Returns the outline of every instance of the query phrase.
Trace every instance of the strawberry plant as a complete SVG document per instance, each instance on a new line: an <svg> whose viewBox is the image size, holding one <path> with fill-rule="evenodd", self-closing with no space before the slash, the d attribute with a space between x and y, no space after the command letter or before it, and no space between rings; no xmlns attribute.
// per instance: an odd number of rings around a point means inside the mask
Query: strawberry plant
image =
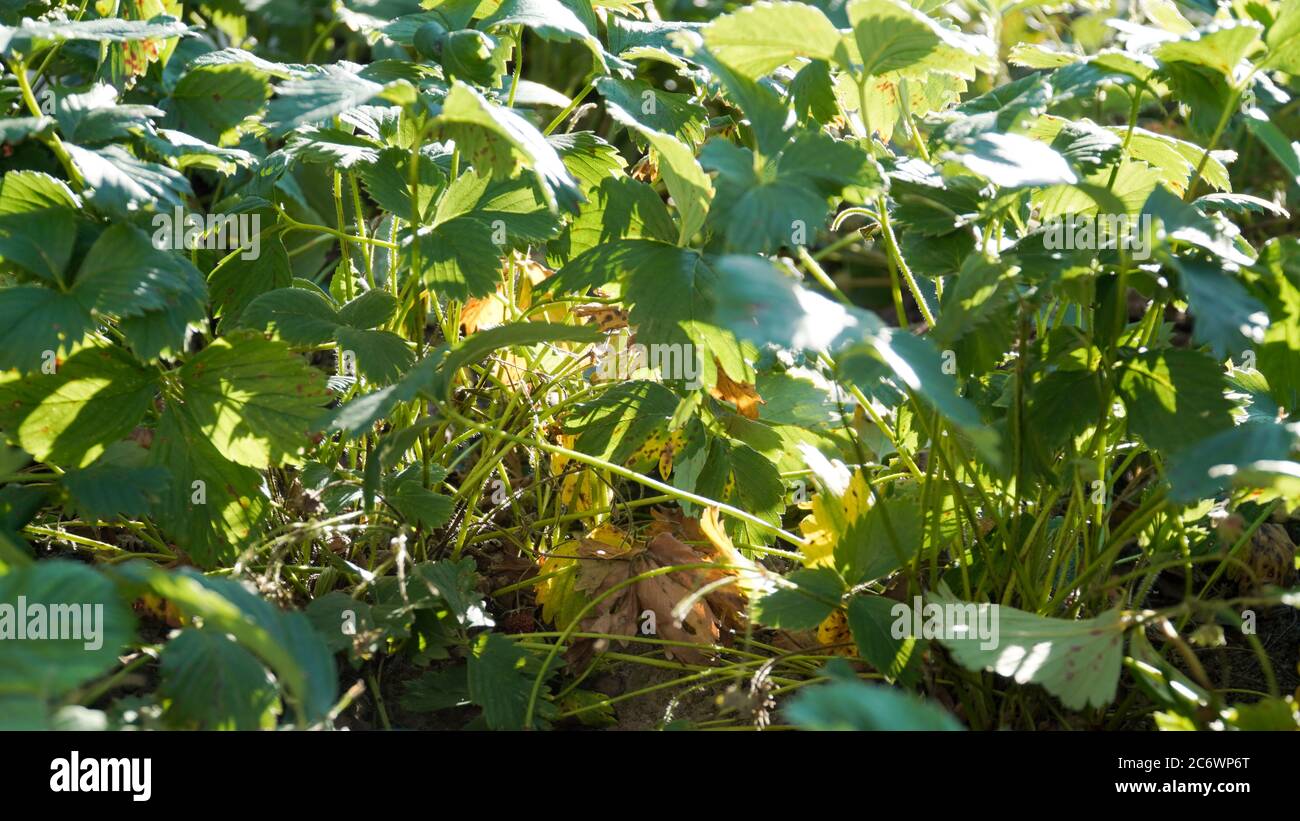
<svg viewBox="0 0 1300 821"><path fill-rule="evenodd" d="M1290 208L1300 188L1300 1L1102 0L1058 6L988 0L834 0L688 4L670 0L402 0L326 3L151 0L62 3L0 3L0 169L0 727L177 729L686 727L944 729L1296 729L1300 724L1295 541L1300 525L1300 238Z"/></svg>

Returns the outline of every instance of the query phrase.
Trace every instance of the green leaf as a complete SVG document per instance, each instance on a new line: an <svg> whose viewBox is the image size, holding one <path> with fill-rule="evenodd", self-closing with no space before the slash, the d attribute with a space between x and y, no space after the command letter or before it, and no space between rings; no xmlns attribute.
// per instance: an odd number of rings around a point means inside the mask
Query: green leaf
<svg viewBox="0 0 1300 821"><path fill-rule="evenodd" d="M1163 227L1166 238L1200 248L1233 265L1250 265L1254 260L1241 251L1233 241L1239 230L1222 219L1212 220L1161 186L1157 186L1150 194L1142 210L1142 217L1149 216Z"/></svg>
<svg viewBox="0 0 1300 821"><path fill-rule="evenodd" d="M992 262L978 255L973 255L965 260L954 284L945 289L940 314L931 336L937 347L956 350L959 368L964 373L983 373L997 366L1014 344L1015 306L1019 297L1016 285L1019 269L1004 262Z"/></svg>
<svg viewBox="0 0 1300 821"><path fill-rule="evenodd" d="M1283 0L1278 13L1272 24L1268 29L1265 38L1269 51L1264 64L1294 75L1300 72L1300 3L1295 0Z"/></svg>
<svg viewBox="0 0 1300 821"><path fill-rule="evenodd" d="M922 513L916 493L907 493L879 499L867 509L866 513L850 524L844 535L835 545L834 554L836 563L842 570L846 579L855 584L884 577L905 565L921 548L922 524Z"/></svg>
<svg viewBox="0 0 1300 821"><path fill-rule="evenodd" d="M158 388L156 373L141 366L118 347L88 347L78 351L59 366L55 373L34 372L23 378L0 379L0 425L13 442L41 461L77 467L88 465L110 444L128 435L150 407Z"/></svg>
<svg viewBox="0 0 1300 821"><path fill-rule="evenodd" d="M796 74L789 87L790 101L801 123L805 125L827 125L840 116L841 109L835 94L834 81L827 61L817 60L809 63L801 68Z"/></svg>
<svg viewBox="0 0 1300 821"><path fill-rule="evenodd" d="M1204 148L1194 143L1135 127L1128 143L1127 154L1133 158L1149 164L1162 172L1162 180L1180 194L1185 190L1191 176L1205 157L1205 166L1202 172L1202 179L1220 191L1231 189L1231 183L1227 169L1223 162L1221 152L1212 152L1206 159ZM1112 130L1119 140L1127 135L1127 129L1122 126Z"/></svg>
<svg viewBox="0 0 1300 821"><path fill-rule="evenodd" d="M462 628L493 627L493 621L487 613L484 598L476 589L480 582L474 560L467 556L457 560L449 559L418 564L413 569L415 578L424 584L429 592L440 600L450 615Z"/></svg>
<svg viewBox="0 0 1300 821"><path fill-rule="evenodd" d="M852 0L847 7L848 19L853 29L855 54L850 53L849 61L861 65L863 75L874 76L905 69L932 69L973 77L976 67L988 68L993 58L993 45L985 39L963 34L946 27L919 10L899 0Z"/></svg>
<svg viewBox="0 0 1300 821"><path fill-rule="evenodd" d="M633 119L644 128L672 136L686 145L698 145L703 141L708 122L708 113L703 107L692 101L688 95L664 91L640 80L625 80L606 76L597 81L596 88L609 104L616 105L623 116Z"/></svg>
<svg viewBox="0 0 1300 821"><path fill-rule="evenodd" d="M1028 407L1025 417L1025 429L1035 433L1025 438L1025 458L1042 473L1048 474L1053 470L1062 450L1071 440L1085 432L1102 418L1102 398L1100 381L1097 373L1085 369L1073 370L1061 369L1050 372L1030 388L1028 395Z"/></svg>
<svg viewBox="0 0 1300 821"><path fill-rule="evenodd" d="M1123 634L1129 623L1118 609L1108 611L1095 618L1082 620L1048 618L1008 607L985 603L975 604L959 601L945 589L930 595L923 616L929 625L931 603L940 609L940 640L958 663L970 670L988 670L1012 678L1019 684L1034 683L1043 686L1068 708L1076 710L1107 705L1114 700L1123 656ZM992 637L981 637L981 626L992 631Z"/></svg>
<svg viewBox="0 0 1300 821"><path fill-rule="evenodd" d="M555 236L560 227L560 220L547 206L537 181L527 177L510 180L494 181L471 170L460 175L450 186L438 204L434 221L440 223L461 216L470 216L492 227L494 243L522 250L531 244L543 242Z"/></svg>
<svg viewBox="0 0 1300 821"><path fill-rule="evenodd" d="M320 73L303 79L295 79L276 87L275 98L271 100L265 118L265 125L275 136L281 136L302 125L327 123L331 119L371 100L384 91L384 85L361 77L339 65L322 66Z"/></svg>
<svg viewBox="0 0 1300 821"><path fill-rule="evenodd" d="M255 159L250 152L237 148L224 148L209 144L183 132L169 129L157 129L156 133L142 135L140 139L156 154L171 159L179 170L183 171L193 168L210 170L229 177L239 169L253 166Z"/></svg>
<svg viewBox="0 0 1300 821"><path fill-rule="evenodd" d="M1118 168L1114 185L1108 186L1110 170L1100 170L1089 175L1079 184L1054 186L1032 193L1032 202L1040 207L1039 218L1043 223L1069 214L1097 215L1122 214L1137 220L1144 206L1160 183L1161 172L1145 163L1134 160L1123 160Z"/></svg>
<svg viewBox="0 0 1300 821"><path fill-rule="evenodd" d="M436 295L463 301L471 297L481 297L493 292L501 277L501 249L493 240L493 226L474 217L457 217L430 227L421 228L414 241L419 243L419 258L423 280Z"/></svg>
<svg viewBox="0 0 1300 821"><path fill-rule="evenodd" d="M1189 503L1212 497L1234 485L1236 475L1257 462L1285 457L1300 446L1300 434L1291 426L1284 426L1271 421L1249 421L1200 441L1173 455L1168 462L1168 476L1172 489L1171 498L1178 502Z"/></svg>
<svg viewBox="0 0 1300 821"><path fill-rule="evenodd" d="M438 399L443 395L436 390L442 383L442 377L437 368L446 360L447 348L443 346L432 351L423 359L418 362L395 384L367 394L321 416L317 421L316 426L330 430L346 432L353 436L368 432L372 426L391 413L400 403L414 401L423 391L429 398Z"/></svg>
<svg viewBox="0 0 1300 821"><path fill-rule="evenodd" d="M404 219L412 213L410 178L410 152L397 148L386 148L379 152L378 158L373 164L360 166L358 173L371 197L383 209ZM418 163L419 182L417 188L417 198L421 216L426 214L436 194L445 182L445 175L435 162L431 146L421 151Z"/></svg>
<svg viewBox="0 0 1300 821"><path fill-rule="evenodd" d="M64 139L82 145L94 144L127 138L136 133L146 133L153 130L152 119L163 116L165 112L151 105L127 104L119 103L117 89L105 83L97 83L84 93L64 95L56 99L56 116Z"/></svg>
<svg viewBox="0 0 1300 821"><path fill-rule="evenodd" d="M747 77L757 78L799 58L830 60L837 59L843 37L822 12L812 5L793 2L759 2L714 19L701 32L707 47L720 60Z"/></svg>
<svg viewBox="0 0 1300 821"><path fill-rule="evenodd" d="M1264 112L1254 107L1245 110L1245 122L1252 135L1262 142L1286 172L1291 182L1300 186L1300 141L1289 140Z"/></svg>
<svg viewBox="0 0 1300 821"><path fill-rule="evenodd" d="M120 319L118 325L127 343L139 359L151 362L166 354L174 358L183 353L188 329L204 320L207 314L206 308L207 296L205 284L201 275L193 266L183 262L176 272L186 277L185 282L176 281L184 289L165 294L165 307Z"/></svg>
<svg viewBox="0 0 1300 821"><path fill-rule="evenodd" d="M25 373L53 364L53 355L70 350L79 345L94 323L92 316L73 294L37 286L18 286L0 289L0 368L15 368Z"/></svg>
<svg viewBox="0 0 1300 821"><path fill-rule="evenodd" d="M150 452L152 464L166 470L172 479L153 511L158 523L165 533L200 566L210 568L233 561L260 526L271 506L263 488L263 477L256 469L237 464L224 457L184 409L168 407L160 417Z"/></svg>
<svg viewBox="0 0 1300 821"><path fill-rule="evenodd" d="M837 671L832 676L833 682L802 689L785 711L789 720L805 729L828 731L855 731L874 730L897 731L957 731L963 729L955 718L937 705L893 688L858 682L850 670Z"/></svg>
<svg viewBox="0 0 1300 821"><path fill-rule="evenodd" d="M686 446L675 461L672 479L674 485L708 498L745 510L775 526L779 525L781 515L785 508L785 487L776 466L763 455L743 442L730 441L720 437L709 437ZM754 525L737 521L726 521L728 534L741 543L758 543L764 538L763 532ZM683 504L689 515L695 513L694 506Z"/></svg>
<svg viewBox="0 0 1300 821"><path fill-rule="evenodd" d="M282 611L233 580L208 577L190 568L167 572L145 562L133 562L114 569L125 585L146 589L177 606L185 617L202 619L204 629L219 635L229 634L270 669L293 700L296 711L303 725L324 720L337 699L337 675L332 655L302 612Z"/></svg>
<svg viewBox="0 0 1300 821"><path fill-rule="evenodd" d="M250 66L241 64L191 67L172 90L172 99L184 130L202 140L220 146L234 145L238 142L239 127L245 119L262 111L272 91L264 73Z"/></svg>
<svg viewBox="0 0 1300 821"><path fill-rule="evenodd" d="M1270 322L1265 306L1249 294L1240 282L1221 265L1197 258L1174 258L1173 263L1179 274L1182 287L1187 296L1190 311L1195 318L1193 336L1197 342L1208 343L1217 357L1226 358L1254 348L1264 341Z"/></svg>
<svg viewBox="0 0 1300 821"><path fill-rule="evenodd" d="M391 505L409 522L429 530L434 530L444 525L450 520L454 505L451 497L425 489L417 480L407 480L399 483L390 494L386 495L386 501Z"/></svg>
<svg viewBox="0 0 1300 821"><path fill-rule="evenodd" d="M997 433L985 425L975 407L957 393L955 379L944 371L940 353L925 339L885 325L871 312L845 307L805 289L775 269L768 261L757 258L732 255L713 260L713 268L720 273L714 289L715 323L757 344L774 344L793 349L835 353L841 373L869 393L880 376L880 363L886 366L901 386L916 392L970 437L986 458L997 463Z"/></svg>
<svg viewBox="0 0 1300 821"><path fill-rule="evenodd" d="M248 51L237 48L224 48L200 54L188 65L192 67L213 66L235 64L246 65L254 68L267 76L282 79L305 79L319 73L319 67L300 64L277 63L258 56Z"/></svg>
<svg viewBox="0 0 1300 821"><path fill-rule="evenodd" d="M79 200L64 182L41 172L21 170L14 170L5 174L0 186L0 259L20 267L52 284L60 283L72 252L76 229L76 216L80 206Z"/></svg>
<svg viewBox="0 0 1300 821"><path fill-rule="evenodd" d="M550 258L558 259L558 267L591 248L622 239L653 239L672 244L678 238L678 230L661 197L651 186L626 176L604 178L599 187L589 193L589 201L562 237L550 243Z"/></svg>
<svg viewBox="0 0 1300 821"><path fill-rule="evenodd" d="M118 442L109 446L104 455L88 467L67 471L60 480L72 498L75 508L83 518L91 520L108 520L120 517L137 517L146 515L166 491L170 478L164 469L147 465L147 453L132 442Z"/></svg>
<svg viewBox="0 0 1300 821"><path fill-rule="evenodd" d="M1270 394L1279 404L1292 411L1300 407L1300 241L1290 237L1271 239L1261 250L1256 270L1261 274L1260 290L1266 295L1271 322L1257 351L1257 368L1267 378Z"/></svg>
<svg viewBox="0 0 1300 821"><path fill-rule="evenodd" d="M611 52L627 59L647 59L661 61L680 69L688 67L686 49L675 39L679 32L696 31L702 27L699 23L672 21L642 21L611 15L607 20L608 43Z"/></svg>
<svg viewBox="0 0 1300 821"><path fill-rule="evenodd" d="M657 431L666 430L679 401L669 389L657 383L643 380L634 380L617 384L602 392L598 398L577 404L565 418L565 432L576 435L574 449L619 464L626 462Z"/></svg>
<svg viewBox="0 0 1300 821"><path fill-rule="evenodd" d="M11 40L23 41L27 39L52 42L73 41L110 42L133 42L143 40L173 38L190 31L190 27L175 18L161 16L149 21L106 18L89 20L45 22L26 19L16 28L0 27L0 50L8 54Z"/></svg>
<svg viewBox="0 0 1300 821"><path fill-rule="evenodd" d="M945 156L1003 188L1017 188L1076 183L1078 179L1063 157L1051 148L1036 140L1016 134L985 133L962 141L955 152Z"/></svg>
<svg viewBox="0 0 1300 821"><path fill-rule="evenodd" d="M945 418L959 427L991 463L996 464L1000 461L997 432L986 426L974 405L958 393L955 379L945 372L940 354L928 340L895 328L883 327L867 337L867 343L843 354L838 360L841 371L851 379L856 379L864 389L871 386L871 370L863 367L873 360L885 364L893 373L897 382L933 405Z"/></svg>
<svg viewBox="0 0 1300 821"><path fill-rule="evenodd" d="M8 695L28 695L47 700L59 697L118 665L118 657L134 634L134 618L110 581L88 565L56 559L47 559L26 567L10 568L0 579L0 690ZM27 613L20 610L19 596L25 600Z"/></svg>
<svg viewBox="0 0 1300 821"><path fill-rule="evenodd" d="M583 131L549 136L548 141L555 149L570 172L578 182L585 196L608 177L622 175L627 165L617 148L592 132Z"/></svg>
<svg viewBox="0 0 1300 821"><path fill-rule="evenodd" d="M1089 170L1109 165L1119 157L1123 143L1122 136L1094 124L1089 120L1072 121L1049 115L1042 115L1031 126L1027 136L1046 142L1074 167L1081 167ZM1185 169L1187 164L1176 151L1171 151Z"/></svg>
<svg viewBox="0 0 1300 821"><path fill-rule="evenodd" d="M343 170L353 170L360 166L376 163L379 159L380 144L366 136L356 135L333 128L319 128L309 127L300 129L289 136L284 152L302 162L322 164Z"/></svg>
<svg viewBox="0 0 1300 821"><path fill-rule="evenodd" d="M299 459L307 446L308 436L327 398L323 374L292 354L283 343L244 333L217 339L179 368L185 413L221 454L234 462L254 468L266 468Z"/></svg>
<svg viewBox="0 0 1300 821"><path fill-rule="evenodd" d="M1192 204L1203 211L1225 211L1237 214L1260 213L1283 218L1289 218L1290 213L1276 203L1249 194L1231 193L1205 195L1197 198Z"/></svg>
<svg viewBox="0 0 1300 821"><path fill-rule="evenodd" d="M244 309L252 302L264 294L281 289L288 289L292 283L293 277L290 258L282 240L278 237L261 239L261 252L247 259L243 253L230 254L209 275L208 286L214 311L221 319L223 329L239 325Z"/></svg>
<svg viewBox="0 0 1300 821"><path fill-rule="evenodd" d="M919 11L891 0L854 0L848 7L864 75L871 76L910 67L922 60L938 48L940 41L932 23Z"/></svg>
<svg viewBox="0 0 1300 821"><path fill-rule="evenodd" d="M536 672L537 662L513 641L498 633L486 633L478 638L472 647L468 662L468 689L470 699L483 710L483 716L489 729L500 730L513 730L526 729L525 718ZM538 726L539 716L534 716L534 727Z"/></svg>
<svg viewBox="0 0 1300 821"><path fill-rule="evenodd" d="M101 234L89 250L76 276L72 291L84 306L95 311L125 317L138 316L150 311L172 308L171 299L197 288L202 291L202 278L190 261L176 254L157 249L145 232L133 226L119 223L111 226Z"/></svg>
<svg viewBox="0 0 1300 821"><path fill-rule="evenodd" d="M712 208L713 218L723 226L729 251L768 251L780 246L792 247L814 241L819 230L825 230L830 201L839 197L849 185L869 191L880 187L881 173L868 154L856 145L819 134L802 134L783 149L775 161L757 159L750 150L716 137L706 144L700 158L704 168L717 171L717 192Z"/></svg>
<svg viewBox="0 0 1300 821"><path fill-rule="evenodd" d="M1166 82L1171 92L1171 97L1179 101L1191 131L1195 136L1205 138L1212 134L1225 110L1234 105L1234 96L1229 86L1228 78L1214 70L1188 62L1168 62L1160 64L1158 78ZM1228 116L1235 114L1235 109Z"/></svg>
<svg viewBox="0 0 1300 821"><path fill-rule="evenodd" d="M1206 67L1224 76L1232 77L1238 65L1258 39L1262 29L1255 21L1241 21L1231 24L1220 24L1204 32L1196 31L1189 32L1181 39L1162 44L1155 51L1155 56L1163 62L1187 62Z"/></svg>
<svg viewBox="0 0 1300 821"><path fill-rule="evenodd" d="M514 112L490 102L468 85L455 81L446 97L437 119L443 132L460 146L463 157L482 173L489 173L496 179L513 177L520 168L526 168L538 176L548 205L575 212L582 198L578 185L554 149L534 126Z"/></svg>
<svg viewBox="0 0 1300 821"><path fill-rule="evenodd" d="M88 149L68 143L66 149L88 186L87 199L99 209L115 217L126 219L135 211L146 209L167 210L184 207L184 198L192 193L188 179L166 166L138 159L118 145L108 145L98 149Z"/></svg>
<svg viewBox="0 0 1300 821"><path fill-rule="evenodd" d="M685 245L703 225L713 197L713 186L689 147L676 138L643 125L636 117L611 100L607 100L607 109L615 120L645 138L658 156L659 172L677 209L680 226L678 244Z"/></svg>
<svg viewBox="0 0 1300 821"><path fill-rule="evenodd" d="M240 316L239 325L248 328L273 330L280 339L295 345L318 345L331 341L340 322L338 311L331 302L318 291L288 287L266 292L251 301Z"/></svg>
<svg viewBox="0 0 1300 821"><path fill-rule="evenodd" d="M56 122L51 118L46 116L32 117L16 117L0 120L0 143L7 143L15 146L27 139L43 137L53 130Z"/></svg>
<svg viewBox="0 0 1300 821"><path fill-rule="evenodd" d="M377 625L371 606L366 601L355 599L343 590L336 590L312 600L304 611L319 636L331 652L354 649L358 643L364 643L366 651L371 654L378 650L384 633Z"/></svg>
<svg viewBox="0 0 1300 821"><path fill-rule="evenodd" d="M871 313L845 307L798 285L788 276L776 270L770 262L756 257L733 255L715 260L714 267L723 273L714 292L715 322L760 345L771 343L790 349L834 352L884 326L877 317Z"/></svg>
<svg viewBox="0 0 1300 821"><path fill-rule="evenodd" d="M1210 356L1193 350L1151 351L1135 356L1123 364L1117 388L1125 403L1129 427L1149 446L1161 451L1172 452L1231 426L1231 404L1224 394L1226 386L1221 368Z"/></svg>
<svg viewBox="0 0 1300 821"><path fill-rule="evenodd" d="M408 682L400 701L402 708L415 712L433 712L458 706L469 701L466 665L457 665L428 671Z"/></svg>
<svg viewBox="0 0 1300 821"><path fill-rule="evenodd" d="M752 618L760 624L787 630L806 630L816 628L838 605L839 600L844 591L844 583L836 572L827 568L797 570L784 579L776 589L751 602Z"/></svg>
<svg viewBox="0 0 1300 821"><path fill-rule="evenodd" d="M638 328L637 341L642 344L675 346L683 361L681 374L664 374L668 378L713 385L716 381L715 357L732 379L751 382L749 368L733 334L713 319L721 304L714 294L725 274L712 260L706 261L698 252L648 239L628 239L598 245L575 258L541 286L548 291L580 291L618 280L629 311L629 321Z"/></svg>
<svg viewBox="0 0 1300 821"><path fill-rule="evenodd" d="M892 682L901 677L910 661L917 642L915 638L909 636L897 637L893 625L897 622L893 612L900 606L891 599L872 595L858 595L851 599L848 606L847 619L860 656Z"/></svg>
<svg viewBox="0 0 1300 821"><path fill-rule="evenodd" d="M335 335L340 351L350 351L355 355L357 368L368 381L377 384L389 384L396 381L411 368L415 361L415 355L405 339L389 331L357 329L343 326L338 326Z"/></svg>
<svg viewBox="0 0 1300 821"><path fill-rule="evenodd" d="M559 0L505 0L479 24L485 29L514 26L527 26L543 39L561 42L578 41L587 45L603 69L604 65L603 47L593 33L595 22L594 17L588 8L588 16L592 18L590 27L582 21L572 9Z"/></svg>
<svg viewBox="0 0 1300 821"><path fill-rule="evenodd" d="M273 728L279 705L278 691L271 675L256 657L230 637L218 631L201 628L190 628L182 631L164 647L160 657L161 676L158 691L168 701L164 714L165 721L172 727L203 730L253 730Z"/></svg>

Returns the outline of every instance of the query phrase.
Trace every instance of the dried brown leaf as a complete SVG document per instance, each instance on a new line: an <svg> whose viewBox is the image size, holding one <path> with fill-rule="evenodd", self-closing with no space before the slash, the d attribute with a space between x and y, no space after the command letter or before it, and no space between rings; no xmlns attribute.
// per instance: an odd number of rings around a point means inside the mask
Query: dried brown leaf
<svg viewBox="0 0 1300 821"><path fill-rule="evenodd" d="M753 384L733 381L718 362L716 385L709 388L710 395L719 400L731 403L736 406L738 412L747 419L756 420L759 416L759 405L766 403L757 392Z"/></svg>

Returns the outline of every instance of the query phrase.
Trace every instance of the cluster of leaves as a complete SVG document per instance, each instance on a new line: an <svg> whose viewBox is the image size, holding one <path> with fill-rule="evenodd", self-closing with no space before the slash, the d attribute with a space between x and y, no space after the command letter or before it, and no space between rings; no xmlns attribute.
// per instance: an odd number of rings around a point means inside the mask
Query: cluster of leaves
<svg viewBox="0 0 1300 821"><path fill-rule="evenodd" d="M0 3L0 168L0 602L104 604L104 643L0 641L0 716L20 726L243 728L395 722L419 716L496 729L610 722L615 699L582 687L594 668L672 659L686 681L751 682L737 721L764 727L783 689L825 676L782 707L789 722L808 727L1297 727L1300 716L1253 631L1254 611L1299 603L1288 513L1300 506L1300 247L1286 202L1299 190L1300 1L1091 3L1050 10L1035 3L824 0L685 10L666 0L395 0L318 4L229 0ZM1231 705L1204 667L1226 629L1255 651L1267 699ZM898 635L896 604L920 600L959 619L945 638ZM1105 224L1150 227L1137 244L1104 242ZM977 636L986 623L1001 624L995 648ZM650 361L623 369L630 349L650 350Z"/></svg>

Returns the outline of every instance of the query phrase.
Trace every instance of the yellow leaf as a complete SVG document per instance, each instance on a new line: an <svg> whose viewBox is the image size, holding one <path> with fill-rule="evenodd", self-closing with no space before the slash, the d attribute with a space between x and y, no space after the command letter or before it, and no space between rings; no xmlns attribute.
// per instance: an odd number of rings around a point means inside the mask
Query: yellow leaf
<svg viewBox="0 0 1300 821"><path fill-rule="evenodd" d="M827 491L819 492L811 501L811 513L800 522L799 527L808 544L804 549L805 566L829 566L832 562L834 548L853 525L867 513L871 506L871 495L865 474L858 470L851 478L842 495L837 498Z"/></svg>

